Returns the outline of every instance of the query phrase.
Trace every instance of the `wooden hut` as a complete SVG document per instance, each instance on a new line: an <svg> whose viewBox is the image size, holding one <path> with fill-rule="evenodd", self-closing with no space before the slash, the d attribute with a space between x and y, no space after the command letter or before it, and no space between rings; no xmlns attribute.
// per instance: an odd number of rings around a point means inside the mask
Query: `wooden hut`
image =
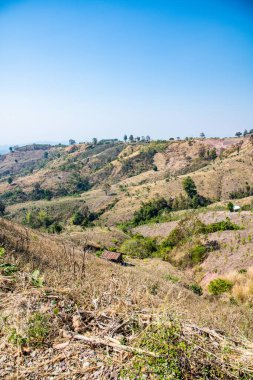
<svg viewBox="0 0 253 380"><path fill-rule="evenodd" d="M122 253L105 250L102 254L101 257L103 259L113 262L121 264L123 263L123 257Z"/></svg>

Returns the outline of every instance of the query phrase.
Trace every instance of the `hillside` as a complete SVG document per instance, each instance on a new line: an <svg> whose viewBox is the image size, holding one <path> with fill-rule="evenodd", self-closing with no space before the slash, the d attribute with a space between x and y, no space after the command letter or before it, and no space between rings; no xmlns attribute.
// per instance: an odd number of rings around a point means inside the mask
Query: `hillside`
<svg viewBox="0 0 253 380"><path fill-rule="evenodd" d="M169 278L180 274L169 264L149 261L145 263L134 261L134 267L123 267L104 262L90 254L85 254L71 242L38 234L0 219L0 244L6 251L2 257L5 267L1 264L1 334L0 345L4 353L1 358L0 373L2 378L41 379L53 377L68 379L112 379L143 378L137 373L145 371L149 378L166 378L173 375L175 379L188 378L194 379L201 378L206 374L208 379L218 379L251 378L252 344L246 339L239 341L237 337L241 334L252 339L252 330L247 327L245 321L250 321L251 310L246 311L237 306L227 305L218 300L199 297L182 285L171 282ZM144 341L148 338L158 342L154 346ZM166 342L166 333L171 342L166 349ZM172 356L168 358L167 350L171 350ZM226 337L227 332L231 338Z"/></svg>
<svg viewBox="0 0 253 380"><path fill-rule="evenodd" d="M4 208L0 222L0 250L1 332L0 347L6 352L0 364L0 377L27 379L79 379L249 379L253 378L252 359L252 345L253 233L253 184L252 169L253 147L251 137L240 138L175 140L125 143L118 141L76 144L69 146L34 146L22 147L0 157L0 202ZM99 258L104 249L123 252L125 267ZM235 205L240 212L233 212Z"/></svg>

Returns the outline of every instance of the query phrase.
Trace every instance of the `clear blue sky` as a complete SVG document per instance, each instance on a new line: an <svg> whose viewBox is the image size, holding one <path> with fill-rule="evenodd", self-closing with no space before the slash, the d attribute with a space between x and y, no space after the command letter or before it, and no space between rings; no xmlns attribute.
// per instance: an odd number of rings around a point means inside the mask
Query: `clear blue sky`
<svg viewBox="0 0 253 380"><path fill-rule="evenodd" d="M202 131L211 136L232 136L236 131L253 128L253 5L251 0L116 0L101 1L91 0L23 0L10 1L0 0L0 144L15 144L36 141L65 141L71 138L81 141L92 138L122 137L124 133L138 135L150 135L155 138L197 135Z"/></svg>

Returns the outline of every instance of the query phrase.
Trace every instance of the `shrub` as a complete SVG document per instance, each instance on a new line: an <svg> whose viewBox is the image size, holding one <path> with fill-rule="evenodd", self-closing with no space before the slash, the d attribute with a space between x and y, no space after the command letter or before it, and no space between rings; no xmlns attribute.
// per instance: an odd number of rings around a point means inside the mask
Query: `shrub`
<svg viewBox="0 0 253 380"><path fill-rule="evenodd" d="M245 188L241 188L234 191L229 194L229 198L232 199L239 199L251 196L253 195L253 186L247 185Z"/></svg>
<svg viewBox="0 0 253 380"><path fill-rule="evenodd" d="M203 294L203 290L202 287L197 284L191 284L190 286L189 284L189 289L193 291L196 295L201 296Z"/></svg>
<svg viewBox="0 0 253 380"><path fill-rule="evenodd" d="M192 265L195 265L200 263L204 261L204 260L207 256L207 247L203 245L197 245L191 249L189 253L189 258Z"/></svg>
<svg viewBox="0 0 253 380"><path fill-rule="evenodd" d="M96 219L98 215L94 213L91 213L89 209L85 204L84 206L80 207L78 211L74 212L74 213L71 218L71 223L74 225L88 226L90 223Z"/></svg>
<svg viewBox="0 0 253 380"><path fill-rule="evenodd" d="M171 203L166 200L165 198L160 197L155 199L154 199L146 203L143 203L140 209L134 213L134 217L133 221L134 225L138 225L149 220L158 216L162 211L167 210L171 210Z"/></svg>
<svg viewBox="0 0 253 380"><path fill-rule="evenodd" d="M123 242L123 243L120 248L121 252L132 257L143 259L146 258L153 256L157 251L157 247L156 243L154 239L148 238L146 238L140 235L136 235L136 236Z"/></svg>
<svg viewBox="0 0 253 380"><path fill-rule="evenodd" d="M234 208L233 210L234 206L232 202L229 202L227 205L227 207L228 211L233 212Z"/></svg>
<svg viewBox="0 0 253 380"><path fill-rule="evenodd" d="M239 230L240 228L241 227L235 224L228 218L225 219L225 220L207 225L201 226L199 232L202 233L207 234L220 231L235 230Z"/></svg>
<svg viewBox="0 0 253 380"><path fill-rule="evenodd" d="M215 295L219 295L223 293L227 292L231 290L233 286L233 283L230 281L225 279L219 278L216 279L211 281L208 286L208 290L211 294Z"/></svg>
<svg viewBox="0 0 253 380"><path fill-rule="evenodd" d="M173 230L170 233L167 238L162 241L161 244L161 248L164 250L170 250L175 247L185 242L193 235L199 232L199 230L200 230L205 227L204 223L202 223L199 219L195 218L195 219L188 217L187 218L180 220L177 227Z"/></svg>
<svg viewBox="0 0 253 380"><path fill-rule="evenodd" d="M29 319L28 324L27 336L30 344L36 346L40 346L44 343L50 332L49 323L49 318L46 316L42 314L37 312L32 315Z"/></svg>

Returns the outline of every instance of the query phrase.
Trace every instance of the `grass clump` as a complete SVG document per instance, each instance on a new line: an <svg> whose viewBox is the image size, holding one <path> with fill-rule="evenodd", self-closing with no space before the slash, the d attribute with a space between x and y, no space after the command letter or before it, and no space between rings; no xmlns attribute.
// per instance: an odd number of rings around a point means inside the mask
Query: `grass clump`
<svg viewBox="0 0 253 380"><path fill-rule="evenodd" d="M234 284L230 281L225 279L219 278L216 279L211 281L208 286L208 290L211 294L215 295L219 295L223 293L228 292L232 289L233 285Z"/></svg>
<svg viewBox="0 0 253 380"><path fill-rule="evenodd" d="M181 279L177 276L170 274L166 275L165 278L166 280L171 282L174 283L178 283L180 280Z"/></svg>

